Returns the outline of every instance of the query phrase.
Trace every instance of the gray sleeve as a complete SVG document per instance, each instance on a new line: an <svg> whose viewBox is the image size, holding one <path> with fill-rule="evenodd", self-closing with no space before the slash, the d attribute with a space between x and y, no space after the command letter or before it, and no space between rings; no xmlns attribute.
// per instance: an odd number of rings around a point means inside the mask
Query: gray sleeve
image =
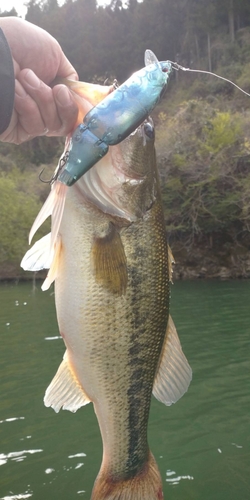
<svg viewBox="0 0 250 500"><path fill-rule="evenodd" d="M14 103L15 81L13 62L11 52L7 41L1 28L0 29L0 135L6 130L9 125L11 119Z"/></svg>

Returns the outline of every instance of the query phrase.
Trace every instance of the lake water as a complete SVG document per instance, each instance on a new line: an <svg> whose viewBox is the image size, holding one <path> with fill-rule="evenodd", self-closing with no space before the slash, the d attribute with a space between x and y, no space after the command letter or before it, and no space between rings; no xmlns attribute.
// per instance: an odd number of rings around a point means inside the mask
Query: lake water
<svg viewBox="0 0 250 500"><path fill-rule="evenodd" d="M172 288L171 311L186 355L193 369L193 380L187 394L174 406L166 407L153 399L149 425L149 441L162 475L165 500L250 500L250 281L199 281L194 282L176 282ZM59 337L55 315L53 291L41 292L38 285L34 293L31 283L16 285L0 285L0 292L0 498L6 500L24 499L41 500L89 500L93 484L101 463L102 447L99 431L92 405L82 408L75 414L65 411L55 414L53 410L43 407L43 395L61 361L64 350L63 342Z"/></svg>

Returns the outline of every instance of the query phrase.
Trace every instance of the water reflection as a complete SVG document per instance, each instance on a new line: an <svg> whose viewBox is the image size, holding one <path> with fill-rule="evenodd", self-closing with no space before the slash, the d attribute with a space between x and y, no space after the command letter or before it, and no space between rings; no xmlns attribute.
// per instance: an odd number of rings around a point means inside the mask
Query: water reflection
<svg viewBox="0 0 250 500"><path fill-rule="evenodd" d="M172 289L171 311L186 355L193 369L193 379L189 391L177 404L167 408L152 398L149 432L150 445L160 468L165 498L171 500L248 500L250 496L250 397L249 366L250 315L249 309L250 282L177 282ZM101 462L102 450L101 438L92 405L81 408L75 415L62 410L58 415L43 406L44 393L62 359L64 347L59 334L56 320L53 295L36 290L34 294L30 283L18 286L0 286L0 333L1 339L0 362L1 389L0 416L0 500L12 500L30 498L52 500L75 500L82 498L88 500Z"/></svg>
<svg viewBox="0 0 250 500"><path fill-rule="evenodd" d="M13 417L7 418L3 420L0 421L0 425L1 424L5 422L12 422L18 420L23 420L26 418L22 416L20 417Z"/></svg>
<svg viewBox="0 0 250 500"><path fill-rule="evenodd" d="M26 499L32 497L32 493L30 493L27 491L28 492L17 494L16 494L9 496L10 495L1 498L1 500L17 500L21 499L19 500Z"/></svg>
<svg viewBox="0 0 250 500"><path fill-rule="evenodd" d="M179 484L181 480L194 480L194 477L189 475L182 475L176 476L176 472L175 471L167 470L166 475L167 476L166 481L167 482L171 485L177 485Z"/></svg>
<svg viewBox="0 0 250 500"><path fill-rule="evenodd" d="M0 453L0 465L3 465L7 463L8 459L12 460L13 461L20 462L27 458L27 454L31 454L31 455L35 453L39 453L43 451L42 449L32 450L33 449L30 450L14 451L7 454Z"/></svg>
<svg viewBox="0 0 250 500"><path fill-rule="evenodd" d="M59 336L45 337L45 340L59 340L57 339L62 340L62 338L59 334Z"/></svg>

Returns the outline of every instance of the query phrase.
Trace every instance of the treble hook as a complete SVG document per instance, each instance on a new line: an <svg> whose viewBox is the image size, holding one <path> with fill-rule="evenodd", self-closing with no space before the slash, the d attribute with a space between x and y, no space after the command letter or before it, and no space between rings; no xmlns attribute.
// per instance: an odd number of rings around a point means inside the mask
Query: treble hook
<svg viewBox="0 0 250 500"><path fill-rule="evenodd" d="M48 180L46 180L42 179L42 175L45 169L45 168L42 169L39 175L39 180L44 183L51 184L57 180L59 174L67 162L68 160L69 155L69 151L66 151L65 155L60 159L59 163L58 168L51 178Z"/></svg>
<svg viewBox="0 0 250 500"><path fill-rule="evenodd" d="M43 168L40 173L39 176L38 175L40 181L44 183L50 184L52 182L54 177L55 177L54 175L48 180L46 180L42 179L42 175L45 169L46 168Z"/></svg>

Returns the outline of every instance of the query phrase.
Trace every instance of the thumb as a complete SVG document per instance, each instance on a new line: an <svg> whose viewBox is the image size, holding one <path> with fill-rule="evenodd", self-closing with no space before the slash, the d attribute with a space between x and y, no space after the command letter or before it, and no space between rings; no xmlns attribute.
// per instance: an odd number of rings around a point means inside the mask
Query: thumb
<svg viewBox="0 0 250 500"><path fill-rule="evenodd" d="M76 123L78 114L78 108L77 104L73 98L70 90L64 84L60 84L53 87L52 92L53 90L54 98L56 103L58 114L62 123L64 131L66 130L66 134L70 132L74 127Z"/></svg>

